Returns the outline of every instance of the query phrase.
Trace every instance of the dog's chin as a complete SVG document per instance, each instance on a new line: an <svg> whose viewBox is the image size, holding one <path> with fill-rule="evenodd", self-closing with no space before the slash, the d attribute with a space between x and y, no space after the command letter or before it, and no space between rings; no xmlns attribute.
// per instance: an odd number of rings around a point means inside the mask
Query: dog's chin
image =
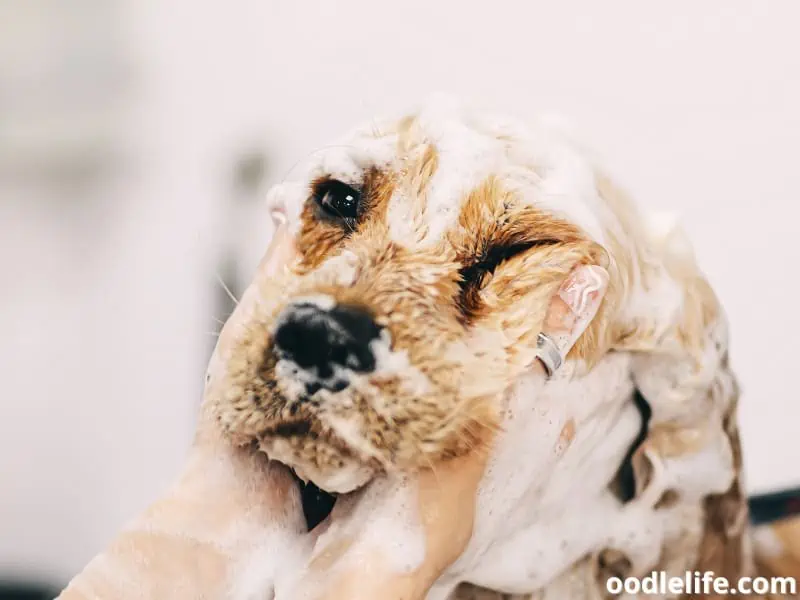
<svg viewBox="0 0 800 600"><path fill-rule="evenodd" d="M261 441L261 448L271 460L277 461L291 468L300 480L306 483L312 483L320 489L332 494L342 494L352 492L366 485L376 474L373 469L353 459L346 461L340 466L323 468L315 466L299 458L296 450L287 441L277 438Z"/></svg>
<svg viewBox="0 0 800 600"><path fill-rule="evenodd" d="M285 440L276 439L271 441L262 441L261 448L270 458L289 467L295 477L308 530L311 531L327 522L339 497L354 493L364 488L375 476L375 471L352 460L337 468L321 469L299 460L296 454Z"/></svg>

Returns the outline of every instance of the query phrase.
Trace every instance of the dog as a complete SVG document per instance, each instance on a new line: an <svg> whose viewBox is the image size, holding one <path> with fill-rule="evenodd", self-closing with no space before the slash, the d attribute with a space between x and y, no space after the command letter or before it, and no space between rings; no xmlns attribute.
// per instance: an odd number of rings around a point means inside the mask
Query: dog
<svg viewBox="0 0 800 600"><path fill-rule="evenodd" d="M473 534L467 548L428 593L429 600L511 598L550 599L611 597L610 578L642 577L656 571L683 578L687 572L712 572L731 581L761 573L799 574L786 542L771 529L754 531L749 524L736 413L739 391L728 357L728 324L719 301L698 267L689 244L674 220L643 215L586 150L558 125L545 121L527 125L476 109L446 96L436 96L406 115L373 121L311 155L305 170L269 191L269 205L287 217L301 258L278 274L258 274L229 320L208 368L205 409L228 444L287 465L297 477L311 529L326 518L331 506L387 475L428 469L492 441L489 462L479 490ZM609 273L604 304L550 380L530 374L549 300L577 265L599 265ZM702 597L687 590L654 597Z"/></svg>
<svg viewBox="0 0 800 600"><path fill-rule="evenodd" d="M469 597L479 588L540 598L602 597L609 576L642 576L659 569L680 577L687 571L713 571L732 579L755 572L736 416L739 389L729 364L727 322L717 297L697 266L689 243L673 221L643 216L585 150L560 128L546 122L527 127L439 95L403 117L372 122L315 154L302 176L272 188L268 201L291 215L301 262L271 283L256 281L236 313L237 341L220 360L213 411L233 443L255 445L325 492L347 495L382 473L422 469L470 451L486 431L501 431L481 490L475 533L467 551L431 593L430 598ZM574 346L562 371L545 385L525 374L535 355L547 301L572 268L580 264L598 264L609 270L609 288L598 316Z"/></svg>

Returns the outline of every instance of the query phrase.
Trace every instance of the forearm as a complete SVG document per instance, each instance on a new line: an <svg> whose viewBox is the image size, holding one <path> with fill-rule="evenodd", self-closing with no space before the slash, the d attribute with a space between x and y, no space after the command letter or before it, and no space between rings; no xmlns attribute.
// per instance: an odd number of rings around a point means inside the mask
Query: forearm
<svg viewBox="0 0 800 600"><path fill-rule="evenodd" d="M160 517L152 518L145 517L115 538L106 550L94 558L80 574L75 577L59 598L63 600L112 600L172 598L177 600L207 597L223 597L223 588L227 583L233 556L210 541L202 539L192 527L160 529ZM192 507L173 498L167 498L158 502L150 509L156 513L179 513L185 510L184 517L193 520Z"/></svg>
<svg viewBox="0 0 800 600"><path fill-rule="evenodd" d="M195 449L183 473L171 490L142 513L135 521L116 536L107 549L93 559L59 596L61 600L96 600L224 598L237 586L254 555L264 553L271 545L284 550L274 553L275 560L284 556L292 547L292 543L303 531L302 513L291 481L285 469L254 455L226 453L218 448L209 450ZM265 560L258 577L267 585L278 565Z"/></svg>

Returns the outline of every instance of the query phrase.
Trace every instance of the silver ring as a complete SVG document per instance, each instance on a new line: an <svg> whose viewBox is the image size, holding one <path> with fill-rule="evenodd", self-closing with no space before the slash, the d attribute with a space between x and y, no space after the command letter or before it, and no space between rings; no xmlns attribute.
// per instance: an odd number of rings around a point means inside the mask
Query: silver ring
<svg viewBox="0 0 800 600"><path fill-rule="evenodd" d="M562 356L555 342L546 334L540 332L537 337L537 357L544 366L548 379L559 369L562 364L563 360Z"/></svg>

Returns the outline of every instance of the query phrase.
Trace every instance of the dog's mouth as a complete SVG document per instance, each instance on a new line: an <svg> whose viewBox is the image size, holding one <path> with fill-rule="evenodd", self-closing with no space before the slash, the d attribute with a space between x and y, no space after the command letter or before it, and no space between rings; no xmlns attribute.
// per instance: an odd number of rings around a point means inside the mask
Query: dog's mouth
<svg viewBox="0 0 800 600"><path fill-rule="evenodd" d="M299 489L302 507L308 530L312 531L330 515L336 502L338 495L327 492L321 489L311 481L305 483L292 469L292 474Z"/></svg>

